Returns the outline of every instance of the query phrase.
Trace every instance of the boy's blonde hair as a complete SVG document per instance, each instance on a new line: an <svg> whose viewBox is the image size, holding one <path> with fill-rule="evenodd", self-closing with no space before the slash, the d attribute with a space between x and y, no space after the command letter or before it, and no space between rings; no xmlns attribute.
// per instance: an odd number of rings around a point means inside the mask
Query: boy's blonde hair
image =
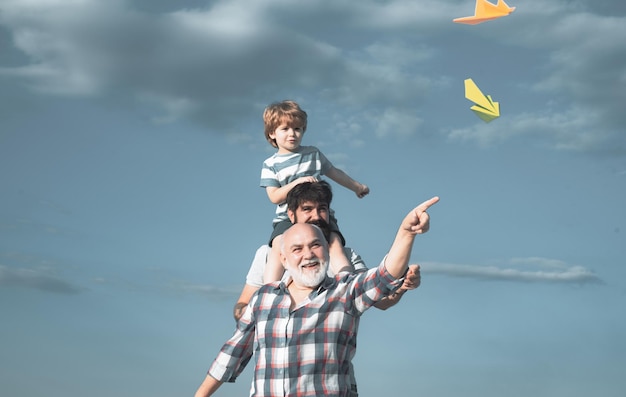
<svg viewBox="0 0 626 397"><path fill-rule="evenodd" d="M307 114L295 101L289 100L284 100L284 101L272 103L264 109L263 117L265 129L265 135L266 139L273 147L278 148L275 139L270 138L270 134L274 132L281 124L285 124L289 126L298 126L302 128L303 132L306 131L307 123Z"/></svg>

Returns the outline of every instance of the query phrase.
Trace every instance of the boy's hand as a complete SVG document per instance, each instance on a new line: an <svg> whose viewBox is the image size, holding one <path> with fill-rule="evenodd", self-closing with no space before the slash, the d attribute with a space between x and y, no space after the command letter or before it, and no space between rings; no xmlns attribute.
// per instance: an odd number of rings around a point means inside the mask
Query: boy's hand
<svg viewBox="0 0 626 397"><path fill-rule="evenodd" d="M366 195L369 194L369 187L365 185L361 184L359 184L359 187L357 191L355 192L358 198L362 198Z"/></svg>
<svg viewBox="0 0 626 397"><path fill-rule="evenodd" d="M314 183L319 181L316 177L312 176L304 176L297 179L295 180L296 184L306 183L307 182Z"/></svg>

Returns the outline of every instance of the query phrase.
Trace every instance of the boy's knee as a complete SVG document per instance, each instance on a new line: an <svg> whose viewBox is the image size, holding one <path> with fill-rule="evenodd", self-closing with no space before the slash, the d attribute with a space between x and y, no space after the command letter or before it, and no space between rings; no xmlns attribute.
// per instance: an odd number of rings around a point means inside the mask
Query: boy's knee
<svg viewBox="0 0 626 397"><path fill-rule="evenodd" d="M274 237L271 242L271 250L275 252L281 251L280 250L280 245L282 241L282 235L277 235L279 236Z"/></svg>
<svg viewBox="0 0 626 397"><path fill-rule="evenodd" d="M330 247L340 247L342 248L344 246L344 242L342 237L339 233L333 232L331 232L329 244Z"/></svg>

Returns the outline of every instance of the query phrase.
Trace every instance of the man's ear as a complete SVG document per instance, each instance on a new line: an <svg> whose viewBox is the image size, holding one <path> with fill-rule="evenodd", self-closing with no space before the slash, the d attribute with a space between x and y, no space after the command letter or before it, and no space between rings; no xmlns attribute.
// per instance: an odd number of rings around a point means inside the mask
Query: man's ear
<svg viewBox="0 0 626 397"><path fill-rule="evenodd" d="M293 225L294 223L295 225L295 213L291 210L288 209L287 213L288 217Z"/></svg>
<svg viewBox="0 0 626 397"><path fill-rule="evenodd" d="M287 270L286 265L286 256L282 253L282 249L280 253L279 252L279 257L281 264L285 270Z"/></svg>

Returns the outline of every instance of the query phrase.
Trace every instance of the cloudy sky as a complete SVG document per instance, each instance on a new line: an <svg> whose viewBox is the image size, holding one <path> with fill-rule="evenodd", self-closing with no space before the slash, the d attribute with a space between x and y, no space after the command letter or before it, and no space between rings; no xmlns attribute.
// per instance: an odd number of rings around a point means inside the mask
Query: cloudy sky
<svg viewBox="0 0 626 397"><path fill-rule="evenodd" d="M336 184L334 208L347 241L373 267L388 250L401 218L418 203L437 194L442 199L431 211L432 231L417 239L412 260L423 265L423 285L387 312L372 310L362 320L355 362L361 397L382 395L553 397L622 396L626 386L626 73L626 4L621 0L510 0L516 10L509 16L474 26L452 23L452 19L474 14L472 0L340 0L308 1L270 0L0 0L0 390L4 396L151 396L192 395L219 348L233 331L232 309L257 246L269 237L273 208L259 184L261 162L274 152L263 137L262 110L270 101L295 98L310 115L304 143L318 146L335 164L372 189L363 200ZM501 106L501 117L486 124L471 111L462 83L469 77ZM245 396L251 379L250 367L236 383L222 386L219 396Z"/></svg>

